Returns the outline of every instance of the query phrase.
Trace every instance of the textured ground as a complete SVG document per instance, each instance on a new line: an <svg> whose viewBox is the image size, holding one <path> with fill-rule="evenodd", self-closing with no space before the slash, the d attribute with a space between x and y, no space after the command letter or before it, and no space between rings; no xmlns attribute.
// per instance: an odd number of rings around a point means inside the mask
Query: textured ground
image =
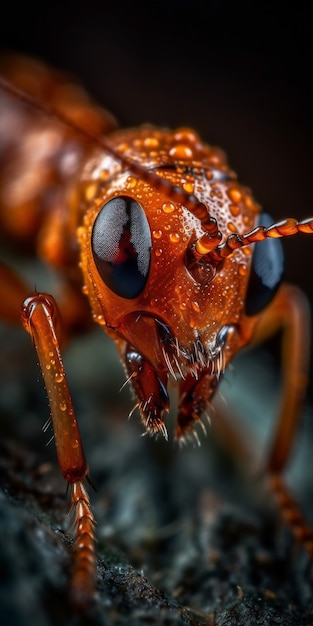
<svg viewBox="0 0 313 626"><path fill-rule="evenodd" d="M48 415L45 396L28 337L22 333L2 331L2 359L5 364L0 406L2 414L0 460L0 522L2 538L0 552L0 610L2 626L43 626L87 624L91 625L157 624L164 626L190 624L195 626L262 625L306 626L313 623L313 585L312 564L276 516L270 500L259 485L250 480L242 469L214 439L211 428L200 449L178 449L170 443L152 441L142 436L135 414L129 423L125 418L131 405L128 392L117 393L124 376L111 345L101 333L76 343L66 356L75 402L78 411L92 479L98 491L91 495L97 522L97 547L98 567L97 594L94 605L87 615L81 616L72 611L67 601L67 583L70 566L70 538L65 485L56 466L53 443L44 447L51 436L40 429ZM260 393L257 403L253 384L262 389L261 373L270 373L268 361L260 370L256 358L242 359L224 386L226 401L236 414L240 409L238 395L244 399L242 413L262 416L263 426L274 401L269 393ZM312 424L307 411L296 448L290 479L308 516L312 516L312 489L306 469L310 465L306 443L312 436ZM263 429L259 428L255 436L263 439ZM240 391L245 383L249 393Z"/></svg>

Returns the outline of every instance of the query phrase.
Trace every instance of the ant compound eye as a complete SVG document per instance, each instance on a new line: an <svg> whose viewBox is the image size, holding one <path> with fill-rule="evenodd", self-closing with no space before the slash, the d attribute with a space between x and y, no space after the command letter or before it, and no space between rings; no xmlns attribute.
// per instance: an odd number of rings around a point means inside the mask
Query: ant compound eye
<svg viewBox="0 0 313 626"><path fill-rule="evenodd" d="M144 210L137 201L130 197L120 196L110 200L103 206L94 223L91 241L93 256L98 271L105 284L115 293L124 298L131 299L137 297L142 291L146 283L150 267L151 235L149 225Z"/></svg>
<svg viewBox="0 0 313 626"><path fill-rule="evenodd" d="M284 257L282 244L280 239L269 238L254 245L254 249L250 274L246 296L245 307L245 311L248 316L258 315L270 302L274 297L283 279L284 267ZM262 213L259 220L259 224L267 227L273 224L272 218L266 213Z"/></svg>

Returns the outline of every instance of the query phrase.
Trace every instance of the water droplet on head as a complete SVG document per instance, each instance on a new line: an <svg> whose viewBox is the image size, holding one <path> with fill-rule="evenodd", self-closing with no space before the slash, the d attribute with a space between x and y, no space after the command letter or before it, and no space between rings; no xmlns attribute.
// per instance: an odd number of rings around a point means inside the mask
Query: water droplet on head
<svg viewBox="0 0 313 626"><path fill-rule="evenodd" d="M175 232L173 233L171 233L169 238L171 242L172 243L176 243L180 240L180 236L179 233Z"/></svg>
<svg viewBox="0 0 313 626"><path fill-rule="evenodd" d="M85 189L85 198L87 202L92 200L95 196L97 192L98 188L98 184L97 182L93 182L89 184L88 185Z"/></svg>
<svg viewBox="0 0 313 626"><path fill-rule="evenodd" d="M247 269L246 265L242 264L239 264L238 271L241 276L245 276L247 273Z"/></svg>
<svg viewBox="0 0 313 626"><path fill-rule="evenodd" d="M129 145L125 142L120 144L119 145L117 148L118 151L122 153L124 153L127 149L128 151Z"/></svg>
<svg viewBox="0 0 313 626"><path fill-rule="evenodd" d="M132 176L129 176L126 183L127 189L131 189L135 188L138 182L138 179Z"/></svg>
<svg viewBox="0 0 313 626"><path fill-rule="evenodd" d="M169 153L172 158L179 160L185 160L185 159L189 160L193 157L193 153L192 149L188 146L184 144L179 144L170 149Z"/></svg>
<svg viewBox="0 0 313 626"><path fill-rule="evenodd" d="M229 207L229 209L231 213L234 217L237 217L239 215L240 211L240 207L236 204L230 204Z"/></svg>
<svg viewBox="0 0 313 626"><path fill-rule="evenodd" d="M196 133L191 129L182 127L175 132L174 136L174 140L178 142L183 142L183 141L191 143L195 143L198 141L198 137Z"/></svg>
<svg viewBox="0 0 313 626"><path fill-rule="evenodd" d="M242 199L242 195L241 191L237 188L232 188L227 191L229 197L233 203L239 203Z"/></svg>
<svg viewBox="0 0 313 626"><path fill-rule="evenodd" d="M236 227L235 226L232 222L228 222L227 225L228 229L233 233L236 233L237 231Z"/></svg>
<svg viewBox="0 0 313 626"><path fill-rule="evenodd" d="M162 230L154 230L152 233L153 238L158 239L160 239L162 236Z"/></svg>
<svg viewBox="0 0 313 626"><path fill-rule="evenodd" d="M245 199L245 203L248 210L253 212L258 214L260 206L254 202L252 198L248 195L246 195Z"/></svg>
<svg viewBox="0 0 313 626"><path fill-rule="evenodd" d="M190 181L186 181L183 185L183 188L186 193L192 194L194 191L194 183Z"/></svg>
<svg viewBox="0 0 313 626"><path fill-rule="evenodd" d="M145 147L155 149L159 147L159 140L155 137L147 137L144 141L143 143Z"/></svg>
<svg viewBox="0 0 313 626"><path fill-rule="evenodd" d="M171 202L167 202L162 205L162 209L164 213L171 213L175 211L175 204Z"/></svg>

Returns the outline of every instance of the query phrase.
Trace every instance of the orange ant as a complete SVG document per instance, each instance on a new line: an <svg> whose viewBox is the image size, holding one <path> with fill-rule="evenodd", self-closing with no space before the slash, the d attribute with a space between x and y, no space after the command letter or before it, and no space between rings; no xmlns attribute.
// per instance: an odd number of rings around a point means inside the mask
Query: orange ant
<svg viewBox="0 0 313 626"><path fill-rule="evenodd" d="M172 131L151 126L118 131L113 116L96 106L81 89L35 61L9 60L0 80L2 113L1 124L2 141L1 206L0 223L3 232L22 243L33 239L38 256L62 273L64 284L60 305L63 329L60 335L58 305L50 295L36 292L29 295L29 289L8 267L1 266L2 294L0 313L2 320L17 322L22 301L22 323L35 344L49 399L59 465L65 479L69 484L75 519L74 566L71 584L72 600L82 607L92 598L95 582L94 520L86 487L88 469L60 353L59 335L63 342L87 322L87 310L81 292L88 298L92 317L115 342L129 382L135 393L137 409L148 434L168 436L164 417L169 410L168 383L174 383L178 389L179 403L175 435L179 443L197 436L195 428L202 420L229 362L245 345L258 343L282 329L284 349L284 387L278 423L265 469L282 512L298 538L313 556L313 536L288 492L281 475L290 454L306 384L308 361L308 312L305 298L296 287L282 283L283 261L280 238L313 231L313 217L301 221L287 219L275 224L260 208L249 191L238 183L221 150L205 145L194 131L184 128Z"/></svg>

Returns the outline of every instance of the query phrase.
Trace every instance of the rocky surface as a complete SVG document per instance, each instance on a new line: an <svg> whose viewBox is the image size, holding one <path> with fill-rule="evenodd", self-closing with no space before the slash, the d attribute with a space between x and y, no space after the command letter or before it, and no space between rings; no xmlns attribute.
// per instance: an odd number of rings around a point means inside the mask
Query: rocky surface
<svg viewBox="0 0 313 626"><path fill-rule="evenodd" d="M103 337L103 351L94 351L101 338L97 332L88 340L77 341L69 352L67 364L90 467L91 478L98 491L91 493L97 524L97 593L92 607L84 615L74 611L68 603L68 582L71 560L70 520L65 485L56 465L53 443L45 447L50 436L40 429L49 414L28 336L15 332L9 335L6 330L2 336L2 357L5 361L1 406L2 420L2 442L0 450L1 501L0 512L1 542L0 555L0 613L3 626L95 625L154 624L165 626L190 624L194 626L263 625L306 626L313 623L313 586L312 563L281 522L270 498L259 483L252 480L239 462L232 458L230 451L214 439L214 422L200 448L187 447L180 449L172 444L143 437L135 415L129 423L125 418L131 405L127 393L117 394L123 375L110 344ZM307 470L309 457L305 445L311 435L310 419L305 419L296 450L300 465L290 475L309 517L313 514L310 505L311 489ZM250 361L242 376L245 382L255 363ZM230 396L228 403L238 409L238 403ZM243 384L239 377L236 386Z"/></svg>

